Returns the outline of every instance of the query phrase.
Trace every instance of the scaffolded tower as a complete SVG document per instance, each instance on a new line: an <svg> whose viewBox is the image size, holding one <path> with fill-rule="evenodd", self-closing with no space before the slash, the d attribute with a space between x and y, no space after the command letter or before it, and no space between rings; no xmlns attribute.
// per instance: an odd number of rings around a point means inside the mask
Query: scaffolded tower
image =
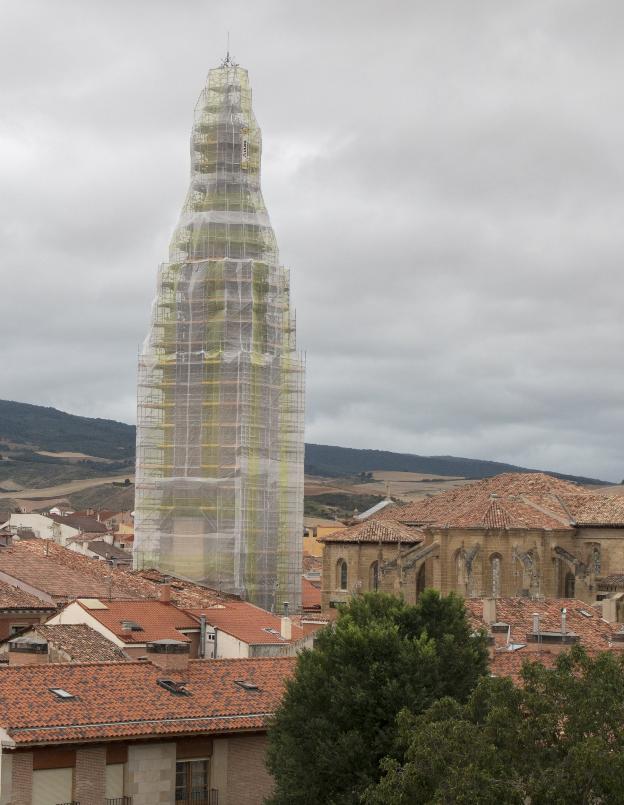
<svg viewBox="0 0 624 805"><path fill-rule="evenodd" d="M169 263L161 264L150 329L139 358L135 530L135 567L151 567L240 595L266 609L281 608L285 600L296 611L301 605L303 510L303 446L304 365L295 343L295 321L289 305L289 273L279 262L278 249L260 187L261 134L253 113L248 73L228 58L211 72L197 104L191 140L191 176L189 192L170 245Z"/></svg>

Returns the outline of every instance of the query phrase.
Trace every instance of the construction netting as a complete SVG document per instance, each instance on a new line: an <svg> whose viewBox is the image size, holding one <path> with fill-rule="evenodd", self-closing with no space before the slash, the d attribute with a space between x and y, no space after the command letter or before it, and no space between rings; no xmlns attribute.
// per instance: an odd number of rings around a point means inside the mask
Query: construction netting
<svg viewBox="0 0 624 805"><path fill-rule="evenodd" d="M228 62L212 71L197 104L191 142L191 179L188 195L170 246L169 262L161 265L150 330L139 357L135 532L135 567L151 567L237 594L267 609L281 609L285 600L296 611L301 603L303 512L303 449L304 364L295 343L295 321L289 305L289 272L280 265L277 245L262 196L260 182L261 134L253 113L247 71Z"/></svg>

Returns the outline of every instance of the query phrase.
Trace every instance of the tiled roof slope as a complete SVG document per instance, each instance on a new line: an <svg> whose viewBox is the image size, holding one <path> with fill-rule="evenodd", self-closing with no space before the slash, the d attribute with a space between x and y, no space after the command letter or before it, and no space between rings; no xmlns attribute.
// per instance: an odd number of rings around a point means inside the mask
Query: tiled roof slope
<svg viewBox="0 0 624 805"><path fill-rule="evenodd" d="M535 654L524 654L520 652L498 652L490 659L490 672L493 676L502 677L510 677L517 686L522 683L521 674L522 667L525 661L533 662L538 661L547 668L552 668L554 667L557 654L549 651L542 651L539 655Z"/></svg>
<svg viewBox="0 0 624 805"><path fill-rule="evenodd" d="M303 609L312 609L316 610L321 608L321 593L320 586L315 585L308 579L302 577L302 605Z"/></svg>
<svg viewBox="0 0 624 805"><path fill-rule="evenodd" d="M87 603L79 600L77 603L87 612L118 637L126 643L142 643L164 639L171 639L185 641L190 640L178 629L198 629L197 621L174 605L155 600L105 600L100 602L106 609L97 609L89 607ZM132 632L124 632L121 625L124 620L132 621L142 627L142 631Z"/></svg>
<svg viewBox="0 0 624 805"><path fill-rule="evenodd" d="M81 597L107 598L158 598L164 581L170 578L155 570L137 571L128 571L111 567L108 563L94 560L69 549L64 548L49 540L36 539L17 543L9 547L0 548L0 570L52 596L57 600L69 600ZM224 597L209 589L183 580L171 579L172 602L180 607L209 606L221 601Z"/></svg>
<svg viewBox="0 0 624 805"><path fill-rule="evenodd" d="M545 632L561 632L561 609L566 608L566 632L578 635L581 644L589 650L601 651L624 648L624 643L613 644L612 639L614 627L602 619L601 611L582 601L574 599L533 599L520 597L496 599L496 622L511 625L511 643L526 643L526 636L533 631L533 613L540 614L540 631ZM484 627L482 599L467 599L465 603L471 623L476 627ZM505 645L507 641L507 632L494 633L497 645ZM530 643L520 651L526 653L537 651L539 647L537 643ZM615 624L615 631L619 630L620 624Z"/></svg>
<svg viewBox="0 0 624 805"><path fill-rule="evenodd" d="M541 473L507 473L449 490L379 514L377 520L394 520L419 526L468 528L535 529L564 530L583 525L624 527L624 497L608 496L592 492L582 486Z"/></svg>
<svg viewBox="0 0 624 805"><path fill-rule="evenodd" d="M78 514L64 515L46 514L45 516L60 524L64 524L80 530L85 533L106 533L108 530L105 524L99 521L94 517L76 515Z"/></svg>
<svg viewBox="0 0 624 805"><path fill-rule="evenodd" d="M88 543L88 548L89 550L105 559L111 559L119 561L132 562L132 554L126 551L108 543L102 540L93 540Z"/></svg>
<svg viewBox="0 0 624 805"><path fill-rule="evenodd" d="M168 576L154 569L136 571L117 571L129 579L128 583L135 585L136 589L142 591L142 597L158 597L163 582L169 582L171 589L171 601L180 608L186 609L197 607L210 606L229 601L240 601L236 596L220 593L214 590L189 581Z"/></svg>
<svg viewBox="0 0 624 805"><path fill-rule="evenodd" d="M280 702L286 681L294 672L295 658L263 658L262 659L191 661L182 676L167 673L148 662L66 664L10 667L0 671L0 725L18 746L45 743L61 743L150 736L217 733L263 729ZM191 696L175 695L160 686L157 681L163 678L183 679ZM50 688L62 688L77 698L60 701L50 692ZM256 685L259 690L249 691L236 684L236 680L244 680Z"/></svg>
<svg viewBox="0 0 624 805"><path fill-rule="evenodd" d="M42 609L51 611L55 611L54 605L39 598L32 594L14 586L6 582L0 581L0 610L11 609Z"/></svg>
<svg viewBox="0 0 624 805"><path fill-rule="evenodd" d="M234 602L225 602L217 606L200 609L190 611L197 617L201 614L205 615L208 624L250 645L275 644L285 644L303 639L306 635L301 627L293 623L291 633L291 641L285 639L280 636L281 617L268 612L247 602L238 601Z"/></svg>
<svg viewBox="0 0 624 805"><path fill-rule="evenodd" d="M416 529L407 527L400 522L396 522L389 517L383 521L377 517L318 538L318 542L348 542L417 543L421 541L424 535ZM393 508L390 512L400 512L400 509Z"/></svg>
<svg viewBox="0 0 624 805"><path fill-rule="evenodd" d="M125 652L101 634L85 624L60 624L58 625L42 625L34 627L28 634L33 633L47 641L49 645L67 653L73 662L92 662L125 661L128 657Z"/></svg>
<svg viewBox="0 0 624 805"><path fill-rule="evenodd" d="M52 541L36 539L17 543L7 548L0 548L0 572L5 573L55 598L64 600L79 597L127 597L132 596L132 591L122 576L99 571L96 565L104 565L70 550L63 548Z"/></svg>

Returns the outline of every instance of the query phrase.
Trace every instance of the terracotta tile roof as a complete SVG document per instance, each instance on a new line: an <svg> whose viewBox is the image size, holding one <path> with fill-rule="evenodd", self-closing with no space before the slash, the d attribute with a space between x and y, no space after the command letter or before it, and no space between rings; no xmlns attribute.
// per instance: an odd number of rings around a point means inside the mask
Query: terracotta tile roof
<svg viewBox="0 0 624 805"><path fill-rule="evenodd" d="M163 583L170 583L172 603L180 608L187 609L195 607L205 607L229 601L236 601L241 600L234 596L219 592L192 582L169 576L155 569L135 571L128 571L118 570L117 573L121 574L136 590L141 592L141 597L158 597Z"/></svg>
<svg viewBox="0 0 624 805"><path fill-rule="evenodd" d="M165 672L148 662L61 664L13 667L0 670L0 725L18 745L91 741L115 738L233 732L247 730L263 730L281 700L285 682L294 672L295 658L264 658L260 659L191 661L183 676ZM175 695L159 685L158 680L164 678L184 680L190 695ZM50 688L62 688L77 698L60 701L51 692ZM259 690L249 691L236 684L236 680L244 680L256 685Z"/></svg>
<svg viewBox="0 0 624 805"><path fill-rule="evenodd" d="M75 514L62 516L62 515L47 514L45 516L57 523L63 524L80 530L85 533L106 533L108 530L105 524L99 521L94 517L82 516Z"/></svg>
<svg viewBox="0 0 624 805"><path fill-rule="evenodd" d="M0 547L0 573L5 573L51 596L58 601L72 600L79 597L110 598L158 598L164 581L171 580L172 602L181 607L208 606L230 598L191 582L171 578L156 570L134 571L112 568L108 563L94 560L69 549L64 548L49 540L36 539L31 541L17 543L8 547Z"/></svg>
<svg viewBox="0 0 624 805"><path fill-rule="evenodd" d="M132 554L122 549L101 540L90 540L87 546L89 550L105 559L112 559L132 564Z"/></svg>
<svg viewBox="0 0 624 805"><path fill-rule="evenodd" d="M300 640L306 637L302 628L294 623L292 625L291 640L286 640L280 636L281 617L268 612L247 602L237 601L223 603L217 606L190 610L197 617L201 614L205 614L207 623L250 645L275 644L286 644Z"/></svg>
<svg viewBox="0 0 624 805"><path fill-rule="evenodd" d="M377 517L318 538L318 542L367 542L400 543L419 543L424 536L418 529L407 527L401 523L389 518L382 521ZM392 512L402 511L393 507Z"/></svg>
<svg viewBox="0 0 624 805"><path fill-rule="evenodd" d="M142 643L165 639L174 639L188 642L189 638L178 629L198 629L198 621L174 605L155 600L105 600L100 602L106 609L91 608L85 600L77 600L78 605L125 643ZM123 632L122 621L134 621L143 631Z"/></svg>
<svg viewBox="0 0 624 805"><path fill-rule="evenodd" d="M302 607L307 610L314 609L320 610L321 606L321 598L320 581L318 587L309 580L305 578L302 578Z"/></svg>
<svg viewBox="0 0 624 805"><path fill-rule="evenodd" d="M316 557L304 552L303 559L303 572L307 573L315 571L322 571L322 560L320 557Z"/></svg>
<svg viewBox="0 0 624 805"><path fill-rule="evenodd" d="M543 473L508 473L461 486L381 513L376 517L382 521L397 520L406 524L444 528L535 529L569 530L579 525L609 526L624 526L624 497L607 496L592 492L580 485L558 479Z"/></svg>
<svg viewBox="0 0 624 805"><path fill-rule="evenodd" d="M41 609L53 612L55 611L55 606L39 598L32 594L14 586L6 582L0 581L0 610L13 609Z"/></svg>
<svg viewBox="0 0 624 805"><path fill-rule="evenodd" d="M617 631L621 624L615 624L615 629L603 619L600 610L582 601L574 599L534 599L518 597L520 598L496 598L496 622L511 625L511 642L517 644L526 643L526 648L518 650L523 654L536 652L540 647L537 643L527 643L526 638L533 630L533 613L540 613L540 632L561 632L561 609L566 607L566 631L579 636L581 644L589 650L601 651L624 648L624 644L612 643L612 631ZM470 620L475 627L484 627L482 599L466 599L465 604L468 611ZM507 631L493 633L497 646L504 646L507 642Z"/></svg>
<svg viewBox="0 0 624 805"><path fill-rule="evenodd" d="M517 685L522 683L520 672L525 661L538 661L548 668L554 667L557 654L543 649L538 658L537 654L523 654L520 650L516 652L500 652L495 654L490 661L490 673L495 676L502 677L510 677Z"/></svg>
<svg viewBox="0 0 624 805"><path fill-rule="evenodd" d="M109 569L105 562L97 562L68 549L63 548L52 541L36 539L17 543L5 548L0 548L0 571L58 600L66 600L78 597L106 597L110 594L114 597L132 597L132 590L121 575L102 572L96 565L102 565Z"/></svg>
<svg viewBox="0 0 624 805"><path fill-rule="evenodd" d="M620 572L618 573L613 573L607 576L603 577L598 580L598 585L599 589L603 589L611 587L624 587L624 573Z"/></svg>
<svg viewBox="0 0 624 805"><path fill-rule="evenodd" d="M35 634L48 642L49 646L53 647L68 654L72 662L91 662L128 661L128 657L125 652L101 634L85 624L60 624L58 625L39 625L28 631L24 634Z"/></svg>

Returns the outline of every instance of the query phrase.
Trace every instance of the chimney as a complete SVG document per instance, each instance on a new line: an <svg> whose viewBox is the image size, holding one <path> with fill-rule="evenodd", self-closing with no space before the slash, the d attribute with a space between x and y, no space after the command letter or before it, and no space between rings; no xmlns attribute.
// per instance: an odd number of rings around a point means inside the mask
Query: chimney
<svg viewBox="0 0 624 805"><path fill-rule="evenodd" d="M287 617L289 613L289 603L288 601L284 601L283 604L283 608L284 616L286 616Z"/></svg>
<svg viewBox="0 0 624 805"><path fill-rule="evenodd" d="M23 636L15 638L9 641L9 666L19 666L45 664L49 663L48 646L47 641L34 636Z"/></svg>
<svg viewBox="0 0 624 805"><path fill-rule="evenodd" d="M280 633L282 638L286 640L291 640L292 636L292 623L291 619L287 616L283 616L281 619Z"/></svg>
<svg viewBox="0 0 624 805"><path fill-rule="evenodd" d="M199 618L200 627L199 650L199 657L205 660L206 656L206 616L202 613Z"/></svg>
<svg viewBox="0 0 624 805"><path fill-rule="evenodd" d="M561 633L565 635L566 633L567 610L564 606L561 610Z"/></svg>
<svg viewBox="0 0 624 805"><path fill-rule="evenodd" d="M540 634L540 614L538 613L533 613L533 634Z"/></svg>
<svg viewBox="0 0 624 805"><path fill-rule="evenodd" d="M159 596L159 600L163 603L171 603L171 587L169 583L160 585Z"/></svg>
<svg viewBox="0 0 624 805"><path fill-rule="evenodd" d="M169 672L175 672L186 671L188 667L190 647L190 643L171 639L164 639L146 643L146 654L149 661L154 665L159 667L163 670Z"/></svg>
<svg viewBox="0 0 624 805"><path fill-rule="evenodd" d="M497 618L496 613L496 598L483 598L483 619L485 624L489 625L496 622Z"/></svg>

